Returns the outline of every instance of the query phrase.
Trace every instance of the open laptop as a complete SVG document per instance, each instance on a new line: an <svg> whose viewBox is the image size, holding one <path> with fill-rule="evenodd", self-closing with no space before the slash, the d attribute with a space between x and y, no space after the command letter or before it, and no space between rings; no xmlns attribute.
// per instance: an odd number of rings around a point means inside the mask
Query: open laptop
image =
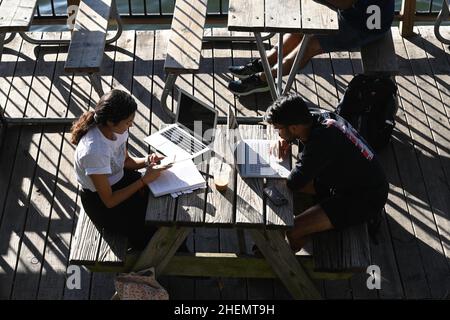
<svg viewBox="0 0 450 320"><path fill-rule="evenodd" d="M177 113L174 124L169 125L163 129L143 139L150 145L167 156L177 155L177 159L188 159L193 158L210 150L211 149L207 146L213 142L213 131L216 127L218 114L217 111L199 100L192 95L183 90L179 89Z"/></svg>
<svg viewBox="0 0 450 320"><path fill-rule="evenodd" d="M229 145L234 155L235 162L240 175L244 178L287 178L290 173L289 159L285 159L280 162L270 151L270 147L275 141L271 140L255 139L242 139L239 129L237 121L231 106L228 107L227 127L227 136Z"/></svg>

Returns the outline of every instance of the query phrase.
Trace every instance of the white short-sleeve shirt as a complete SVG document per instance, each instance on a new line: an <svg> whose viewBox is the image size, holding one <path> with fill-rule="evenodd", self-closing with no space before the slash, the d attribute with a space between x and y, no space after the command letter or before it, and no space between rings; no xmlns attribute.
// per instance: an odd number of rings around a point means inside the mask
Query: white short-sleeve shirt
<svg viewBox="0 0 450 320"><path fill-rule="evenodd" d="M83 189L87 189L96 193L95 187L89 175L94 174L106 174L110 185L117 183L123 176L123 171L126 154L126 145L128 137L128 131L122 134L114 133L115 140L111 140L105 137L96 125L88 131L80 140L75 151L75 161L74 165L77 181Z"/></svg>

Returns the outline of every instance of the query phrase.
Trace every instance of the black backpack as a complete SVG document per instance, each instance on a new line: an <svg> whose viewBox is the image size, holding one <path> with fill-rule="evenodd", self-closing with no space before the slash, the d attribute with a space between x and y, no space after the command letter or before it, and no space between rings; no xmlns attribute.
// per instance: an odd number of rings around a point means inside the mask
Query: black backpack
<svg viewBox="0 0 450 320"><path fill-rule="evenodd" d="M357 74L350 82L341 101L337 107L336 112L350 123L362 136L377 153L389 143L391 135L395 125L395 115L398 109L397 102L397 86L389 76L372 76Z"/></svg>

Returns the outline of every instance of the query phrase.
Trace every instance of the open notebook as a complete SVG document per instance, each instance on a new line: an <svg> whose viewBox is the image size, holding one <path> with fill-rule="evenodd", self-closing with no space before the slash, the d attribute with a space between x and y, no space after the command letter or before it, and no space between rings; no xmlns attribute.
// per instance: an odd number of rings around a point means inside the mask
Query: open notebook
<svg viewBox="0 0 450 320"><path fill-rule="evenodd" d="M192 160L185 160L183 161L175 162L172 167L166 170L162 171L160 176L154 181L148 184L151 191L155 197L182 192L195 190L201 188L206 188L206 182L201 174Z"/></svg>

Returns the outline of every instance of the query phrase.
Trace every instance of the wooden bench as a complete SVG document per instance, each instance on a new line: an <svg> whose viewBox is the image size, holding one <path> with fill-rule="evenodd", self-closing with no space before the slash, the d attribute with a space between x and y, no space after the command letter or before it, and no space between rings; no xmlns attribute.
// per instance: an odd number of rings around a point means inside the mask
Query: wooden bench
<svg viewBox="0 0 450 320"><path fill-rule="evenodd" d="M66 62L64 68L66 72L88 74L94 88L101 97L104 93L102 87L99 74L101 65L103 60L108 24L111 17L118 21L118 26L120 26L120 18L117 11L115 0L81 0L80 2L75 21L75 25L71 39ZM117 38L120 35L121 29L119 29Z"/></svg>
<svg viewBox="0 0 450 320"><path fill-rule="evenodd" d="M71 246L69 261L69 265L83 265L93 272L127 272L131 271L139 257L140 252L127 252L127 238L122 236L99 230L82 209L79 215ZM161 275L188 276L217 276L216 268L224 264L233 265L233 260L236 261L234 267L225 269L222 273L222 277L243 277L276 278L275 274L269 265L261 258L243 253L183 253L174 256L164 269ZM297 258L306 269L311 278L322 280L341 280L350 278L354 272L361 269L357 262L361 262L357 253L359 246L352 243L355 238L344 233L342 249L346 249L354 254L346 254L349 260L345 259L340 265L330 265L329 260L331 251L337 247L322 248L330 234L324 233L324 237L319 238L314 244L315 252L324 254L312 256L296 254ZM193 259L202 259L204 263L198 264L192 263ZM242 259L245 259L245 269L242 265ZM354 245L345 248L349 244Z"/></svg>
<svg viewBox="0 0 450 320"><path fill-rule="evenodd" d="M315 270L319 272L365 272L368 266L371 265L371 258L369 242L369 237L366 224L352 227L342 231L333 230L317 234L313 238L313 254L315 266Z"/></svg>
<svg viewBox="0 0 450 320"><path fill-rule="evenodd" d="M340 272L347 273L354 273L365 272L368 266L371 265L370 240L367 224L350 227L341 231L333 230L317 233L312 236L312 243L306 246L302 253L311 256L314 262L314 271L339 274ZM316 203L312 196L299 194L294 197L294 213L299 214Z"/></svg>
<svg viewBox="0 0 450 320"><path fill-rule="evenodd" d="M164 67L167 74L161 100L163 110L168 114L170 118L174 119L174 116L167 106L167 99L176 81L178 75L198 72L200 65L203 37L205 23L207 10L207 0L176 0L171 27L171 30Z"/></svg>
<svg viewBox="0 0 450 320"><path fill-rule="evenodd" d="M361 48L362 67L365 74L387 74L392 76L396 74L399 68L396 54L392 36L392 31L390 30L385 33L383 37Z"/></svg>
<svg viewBox="0 0 450 320"><path fill-rule="evenodd" d="M115 235L103 230L99 230L90 219L83 209L79 214L75 232L72 242L69 260L70 264L87 266L91 271L116 271L124 268L126 259L127 249L127 241L126 237Z"/></svg>

